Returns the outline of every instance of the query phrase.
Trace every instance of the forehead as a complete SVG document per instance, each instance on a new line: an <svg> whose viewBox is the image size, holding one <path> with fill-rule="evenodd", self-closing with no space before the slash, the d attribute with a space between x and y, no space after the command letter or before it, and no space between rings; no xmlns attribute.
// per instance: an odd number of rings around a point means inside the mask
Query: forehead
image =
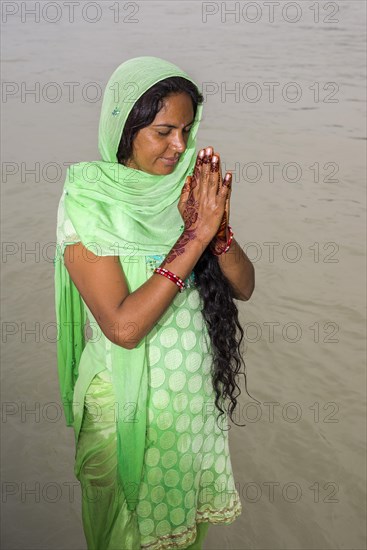
<svg viewBox="0 0 367 550"><path fill-rule="evenodd" d="M153 122L170 122L174 121L180 124L189 124L192 120L194 111L191 98L186 92L181 93L168 96L163 99L163 105L161 109L157 114Z"/></svg>

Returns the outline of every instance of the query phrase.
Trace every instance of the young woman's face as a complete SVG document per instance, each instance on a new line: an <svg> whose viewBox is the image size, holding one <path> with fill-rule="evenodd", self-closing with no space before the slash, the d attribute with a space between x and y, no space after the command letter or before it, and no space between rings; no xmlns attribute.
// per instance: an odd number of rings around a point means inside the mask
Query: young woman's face
<svg viewBox="0 0 367 550"><path fill-rule="evenodd" d="M125 163L129 167L143 171L153 175L166 175L173 172L181 155L185 152L190 130L194 121L194 112L191 98L186 92L176 94L167 96L163 101L163 106L150 125L138 131L133 141L133 146L132 157Z"/></svg>

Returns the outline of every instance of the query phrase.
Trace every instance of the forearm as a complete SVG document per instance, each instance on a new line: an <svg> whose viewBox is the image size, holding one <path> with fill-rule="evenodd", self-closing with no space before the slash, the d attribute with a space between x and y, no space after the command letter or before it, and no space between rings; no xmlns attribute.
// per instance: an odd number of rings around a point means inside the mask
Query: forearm
<svg viewBox="0 0 367 550"><path fill-rule="evenodd" d="M136 347L139 343L151 330L167 309L179 291L178 286L167 278L159 274L154 273L145 283L125 298L118 310L117 334L115 330L115 343L128 349ZM184 232L160 266L171 271L183 280L187 278L203 252L206 245L196 238L187 239Z"/></svg>
<svg viewBox="0 0 367 550"><path fill-rule="evenodd" d="M227 253L218 256L219 265L222 271L229 281L233 289L235 298L242 301L246 301L249 300L253 292L255 284L255 271L252 263L234 238Z"/></svg>

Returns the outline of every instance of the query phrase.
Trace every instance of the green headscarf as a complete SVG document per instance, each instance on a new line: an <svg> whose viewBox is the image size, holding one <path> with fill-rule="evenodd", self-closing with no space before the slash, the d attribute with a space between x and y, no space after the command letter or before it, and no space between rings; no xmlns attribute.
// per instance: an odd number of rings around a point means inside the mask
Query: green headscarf
<svg viewBox="0 0 367 550"><path fill-rule="evenodd" d="M189 135L187 147L170 175L153 175L121 165L117 162L116 155L126 120L136 101L154 84L168 77L181 76L196 84L192 78L173 64L157 57L144 56L128 60L120 65L111 76L104 93L99 128L99 150L103 160L75 164L68 168L64 189L64 205L62 214L67 224L69 219L83 245L99 256L118 256L127 280L130 294L147 281L145 254L168 254L182 232L183 223L177 205L186 177L192 174L196 158L196 136L202 113L202 105L198 105L195 120ZM117 405L117 432L118 478L122 485L129 510L136 509L143 465L147 422L147 391L148 387L146 345L146 337L133 349L129 350L109 342L111 347L111 370ZM55 300L59 337L57 347L59 380L67 425L74 425L72 406L73 394L81 355L86 343L83 328L87 317L84 304L63 263L63 253L67 243L58 235L58 245L55 260Z"/></svg>

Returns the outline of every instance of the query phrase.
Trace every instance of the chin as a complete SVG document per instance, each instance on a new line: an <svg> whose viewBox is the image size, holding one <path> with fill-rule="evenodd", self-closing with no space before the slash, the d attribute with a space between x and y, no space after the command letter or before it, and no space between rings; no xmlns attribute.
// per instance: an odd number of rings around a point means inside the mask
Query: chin
<svg viewBox="0 0 367 550"><path fill-rule="evenodd" d="M152 175L167 175L172 173L175 169L177 165L177 163L174 165L166 165L162 163L159 163L159 165L154 163L154 164L149 167L149 170L147 166L144 170L145 171Z"/></svg>
<svg viewBox="0 0 367 550"><path fill-rule="evenodd" d="M158 170L156 173L156 175L165 175L169 174L173 172L175 168L175 166L167 166L163 168Z"/></svg>

